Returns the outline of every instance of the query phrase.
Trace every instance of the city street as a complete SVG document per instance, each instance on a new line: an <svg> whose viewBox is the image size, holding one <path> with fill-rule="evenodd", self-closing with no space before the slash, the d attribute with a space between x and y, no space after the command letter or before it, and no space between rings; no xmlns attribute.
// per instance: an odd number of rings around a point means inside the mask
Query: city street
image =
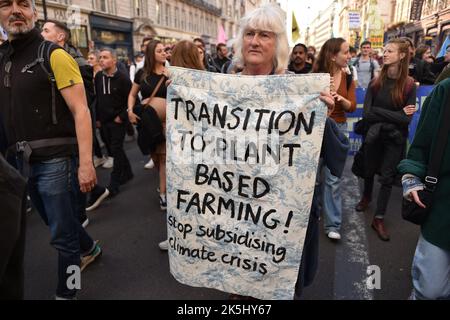
<svg viewBox="0 0 450 320"><path fill-rule="evenodd" d="M140 154L135 141L126 142L126 150L132 164L135 178L123 187L119 195L113 199L105 201L99 208L89 214L90 223L87 229L94 239L99 240L103 250L103 256L82 273L82 289L78 296L79 300L104 299L185 299L189 300L218 299L228 299L227 293L205 288L195 288L180 284L170 275L167 253L160 250L157 244L166 238L165 213L159 209L157 186L157 174L155 170L145 170L144 165L148 159ZM391 242L380 241L370 226L374 202L368 212L358 213L353 209L359 198L358 181L349 170L353 159L349 157L343 183L344 203L344 217L341 242L333 243L321 231L319 269L313 285L305 289L303 298L307 300L316 299L373 299L378 300L407 299L411 289L410 267L419 231L417 227L402 220L400 215L401 191L399 187L394 187L386 219L386 225L391 234ZM52 299L56 285L57 253L49 244L49 230L44 225L37 213L33 211L29 216L27 234L25 264L25 299ZM367 268L372 265L380 266L381 274L381 289L371 289L366 286ZM110 171L100 167L97 171L100 183L107 184Z"/></svg>

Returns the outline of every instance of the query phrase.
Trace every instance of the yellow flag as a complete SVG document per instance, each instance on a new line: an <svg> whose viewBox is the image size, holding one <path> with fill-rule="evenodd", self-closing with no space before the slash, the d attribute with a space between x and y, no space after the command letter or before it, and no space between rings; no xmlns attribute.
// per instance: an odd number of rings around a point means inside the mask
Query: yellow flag
<svg viewBox="0 0 450 320"><path fill-rule="evenodd" d="M300 37L300 32L294 12L292 12L292 40L295 44Z"/></svg>

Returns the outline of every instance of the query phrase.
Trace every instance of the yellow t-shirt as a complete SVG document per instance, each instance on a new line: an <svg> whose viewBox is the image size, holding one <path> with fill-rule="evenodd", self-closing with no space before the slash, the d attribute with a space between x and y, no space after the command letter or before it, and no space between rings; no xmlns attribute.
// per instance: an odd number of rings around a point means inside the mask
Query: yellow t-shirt
<svg viewBox="0 0 450 320"><path fill-rule="evenodd" d="M79 68L77 62L63 49L55 49L51 54L50 59L50 63L56 82L58 90L61 90L67 87L77 84L83 84L83 82Z"/></svg>

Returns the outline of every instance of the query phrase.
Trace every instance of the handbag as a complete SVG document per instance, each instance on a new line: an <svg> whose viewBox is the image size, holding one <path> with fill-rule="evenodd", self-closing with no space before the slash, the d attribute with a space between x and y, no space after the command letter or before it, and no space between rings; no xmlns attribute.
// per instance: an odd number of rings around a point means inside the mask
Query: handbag
<svg viewBox="0 0 450 320"><path fill-rule="evenodd" d="M354 175L358 177L363 178L365 177L364 164L364 143L363 143L358 151L355 153L351 170Z"/></svg>
<svg viewBox="0 0 450 320"><path fill-rule="evenodd" d="M418 195L421 201L427 208L423 208L417 205L414 200L410 201L403 198L402 205L402 215L403 219L418 225L422 225L427 220L432 206L433 194L434 191L438 182L438 175L448 138L450 127L450 98L448 101L441 120L441 124L437 134L437 141L434 149L431 155L426 176L424 180L424 189L418 192Z"/></svg>
<svg viewBox="0 0 450 320"><path fill-rule="evenodd" d="M141 118L136 127L138 134L137 143L143 155L148 155L155 151L156 147L161 143L165 141L165 137L162 124L155 109L148 103L145 105L141 105L136 107L138 115ZM162 77L157 84L151 95L149 99L149 103L159 89L165 77Z"/></svg>

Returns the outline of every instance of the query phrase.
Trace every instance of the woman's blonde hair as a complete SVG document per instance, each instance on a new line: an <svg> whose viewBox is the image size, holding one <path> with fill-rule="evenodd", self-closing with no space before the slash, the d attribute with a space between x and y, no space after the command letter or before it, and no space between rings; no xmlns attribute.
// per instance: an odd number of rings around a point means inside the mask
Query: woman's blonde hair
<svg viewBox="0 0 450 320"><path fill-rule="evenodd" d="M244 34L248 29L260 30L274 32L276 35L276 49L273 64L276 74L284 73L287 67L289 58L289 46L284 18L284 14L277 5L270 4L259 7L241 19L240 24L240 28L235 43L235 50L234 63L240 65L245 65L245 63L242 51Z"/></svg>

